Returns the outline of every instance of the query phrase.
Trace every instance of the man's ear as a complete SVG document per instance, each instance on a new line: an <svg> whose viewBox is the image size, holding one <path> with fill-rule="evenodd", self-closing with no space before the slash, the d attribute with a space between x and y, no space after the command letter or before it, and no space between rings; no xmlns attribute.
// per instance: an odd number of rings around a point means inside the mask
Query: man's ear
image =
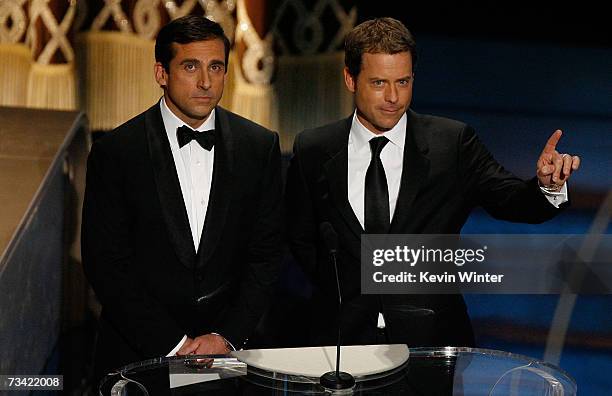
<svg viewBox="0 0 612 396"><path fill-rule="evenodd" d="M154 66L154 72L155 78L160 87L164 88L167 84L167 74L165 69L161 63L160 62L156 62Z"/></svg>
<svg viewBox="0 0 612 396"><path fill-rule="evenodd" d="M343 71L344 75L345 85L346 83L347 88L351 93L355 93L356 83L356 78L353 77L350 72L348 68L349 67L344 67Z"/></svg>

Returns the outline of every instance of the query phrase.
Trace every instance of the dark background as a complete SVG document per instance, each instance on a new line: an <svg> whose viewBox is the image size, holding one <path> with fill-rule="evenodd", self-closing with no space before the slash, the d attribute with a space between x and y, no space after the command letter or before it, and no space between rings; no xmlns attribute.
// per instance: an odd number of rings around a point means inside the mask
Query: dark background
<svg viewBox="0 0 612 396"><path fill-rule="evenodd" d="M354 2L358 9L358 20L362 21L374 17L391 16L402 21L417 38L422 34L448 35L453 37L521 40L575 46L600 47L612 47L612 35L611 12L605 9L605 2L594 3L586 2L494 1L483 2L465 1L442 2L438 1L371 1L359 0Z"/></svg>

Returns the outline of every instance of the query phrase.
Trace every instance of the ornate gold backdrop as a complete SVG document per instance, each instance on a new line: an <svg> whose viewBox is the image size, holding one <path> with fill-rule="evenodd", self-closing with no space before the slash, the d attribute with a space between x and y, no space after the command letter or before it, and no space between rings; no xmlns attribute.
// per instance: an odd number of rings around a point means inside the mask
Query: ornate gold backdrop
<svg viewBox="0 0 612 396"><path fill-rule="evenodd" d="M344 35L355 25L357 11L350 3L337 0L319 0L312 2L297 0L196 0L173 1L153 0L99 0L95 1L61 0L0 0L0 105L61 109L82 109L88 114L91 130L110 130L147 108L158 100L162 93L153 78L154 40L159 29L170 20L188 14L202 14L220 23L232 42L228 81L221 105L281 133L283 150L290 149L293 136L301 130L348 115L352 109L352 99L344 87L342 76L343 59L341 50Z"/></svg>
<svg viewBox="0 0 612 396"><path fill-rule="evenodd" d="M76 83L74 69L74 52L70 41L76 9L76 1L14 0L1 0L0 5L0 82L2 86L0 93L0 104L5 105L60 109L74 109L76 105Z"/></svg>

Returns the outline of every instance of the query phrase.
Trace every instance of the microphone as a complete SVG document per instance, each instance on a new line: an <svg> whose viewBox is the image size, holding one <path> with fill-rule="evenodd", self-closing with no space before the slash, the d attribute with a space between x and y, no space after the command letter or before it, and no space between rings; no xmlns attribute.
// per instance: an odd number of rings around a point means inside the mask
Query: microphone
<svg viewBox="0 0 612 396"><path fill-rule="evenodd" d="M336 370L325 373L320 378L320 384L327 389L335 390L339 390L352 388L355 384L355 379L351 374L339 371L340 359L340 347L341 343L340 332L340 322L338 319L338 334L337 347ZM342 304L342 300L336 256L338 245L338 236L330 222L324 222L320 224L320 233L325 244L329 252L330 258L334 267L338 292L339 312L341 314Z"/></svg>

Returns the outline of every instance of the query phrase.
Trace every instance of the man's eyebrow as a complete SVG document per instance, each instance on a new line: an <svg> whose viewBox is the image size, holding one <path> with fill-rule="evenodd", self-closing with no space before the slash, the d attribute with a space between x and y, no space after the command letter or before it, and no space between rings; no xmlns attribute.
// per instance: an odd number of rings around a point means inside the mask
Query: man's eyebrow
<svg viewBox="0 0 612 396"><path fill-rule="evenodd" d="M194 58L188 58L183 60L180 62L181 66L183 64L189 63L193 63L200 64L200 61Z"/></svg>
<svg viewBox="0 0 612 396"><path fill-rule="evenodd" d="M389 81L389 79L388 78L378 77L372 77L368 79L370 80L368 81ZM408 80L412 79L413 75L412 74L408 74L406 75L398 78L394 81L403 80Z"/></svg>
<svg viewBox="0 0 612 396"><path fill-rule="evenodd" d="M223 60L215 59L214 59L209 62L209 65L221 65L225 66L225 62Z"/></svg>

